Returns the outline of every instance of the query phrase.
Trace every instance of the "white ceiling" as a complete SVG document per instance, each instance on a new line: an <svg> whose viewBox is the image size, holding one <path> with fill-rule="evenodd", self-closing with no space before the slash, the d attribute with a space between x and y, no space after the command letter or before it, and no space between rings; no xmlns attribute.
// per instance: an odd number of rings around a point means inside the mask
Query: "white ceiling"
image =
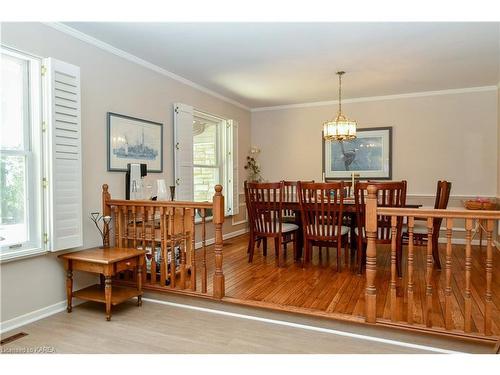
<svg viewBox="0 0 500 375"><path fill-rule="evenodd" d="M337 98L337 79L334 73L338 70L345 70L344 85L344 98L354 98L494 85L500 81L500 23L160 23L68 22L68 26L98 39L245 105L251 108L331 100Z"/></svg>

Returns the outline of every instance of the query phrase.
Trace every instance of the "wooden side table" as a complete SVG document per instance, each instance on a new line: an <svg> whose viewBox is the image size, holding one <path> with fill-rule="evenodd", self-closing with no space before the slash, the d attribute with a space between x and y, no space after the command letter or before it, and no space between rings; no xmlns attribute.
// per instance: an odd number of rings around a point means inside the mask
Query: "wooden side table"
<svg viewBox="0 0 500 375"><path fill-rule="evenodd" d="M111 307L136 296L138 300L138 306L142 306L142 271L145 251L131 248L93 248L66 254L58 256L64 261L66 273L67 311L69 314L72 310L72 298L74 297L86 300L105 303L106 307L106 318L109 322L111 318ZM104 279L104 285L98 284L73 292L73 272L75 270L101 274ZM112 287L112 277L118 273L127 270L137 270L137 288L123 287Z"/></svg>

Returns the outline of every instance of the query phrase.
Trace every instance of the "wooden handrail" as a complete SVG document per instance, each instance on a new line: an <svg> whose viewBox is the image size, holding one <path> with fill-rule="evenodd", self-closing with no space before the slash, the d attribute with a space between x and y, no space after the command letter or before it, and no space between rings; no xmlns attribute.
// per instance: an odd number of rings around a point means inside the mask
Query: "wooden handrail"
<svg viewBox="0 0 500 375"><path fill-rule="evenodd" d="M111 206L115 205L124 206L135 206L139 205L147 207L163 207L186 208L191 208L200 209L202 208L209 209L213 208L213 202L203 202L181 201L162 201L140 200L122 200L108 199L107 204Z"/></svg>
<svg viewBox="0 0 500 375"><path fill-rule="evenodd" d="M451 208L445 209L428 209L422 208L418 209L408 208L378 207L376 212L380 215L393 216L409 216L421 218L452 218L465 219L469 218L474 219L495 219L500 220L500 210L493 211L491 210L478 210L456 209Z"/></svg>

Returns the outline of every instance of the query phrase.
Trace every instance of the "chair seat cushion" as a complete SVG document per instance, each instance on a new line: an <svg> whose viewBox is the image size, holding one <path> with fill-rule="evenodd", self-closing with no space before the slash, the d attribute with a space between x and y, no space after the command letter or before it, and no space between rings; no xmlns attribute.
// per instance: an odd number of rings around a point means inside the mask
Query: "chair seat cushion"
<svg viewBox="0 0 500 375"><path fill-rule="evenodd" d="M295 224L291 223L282 223L282 233L285 233L297 230L300 228Z"/></svg>
<svg viewBox="0 0 500 375"><path fill-rule="evenodd" d="M295 223L296 219L295 216L283 216L282 220L284 224L285 223Z"/></svg>
<svg viewBox="0 0 500 375"><path fill-rule="evenodd" d="M326 227L325 225L325 233L333 233L333 236L337 236L337 232L338 226L334 226L333 230L331 227L333 227L331 225L327 225ZM341 226L341 234L342 236L348 234L350 229L349 227L345 226ZM310 227L308 231L311 235L313 234L315 229L314 226L310 225L309 227ZM316 233L315 235L323 235L322 232L318 232L320 233Z"/></svg>
<svg viewBox="0 0 500 375"><path fill-rule="evenodd" d="M427 223L424 221L416 221L414 222L413 233L416 234L420 234L427 235L428 232L427 227ZM407 224L404 224L403 227L403 233L406 232L408 232L408 228Z"/></svg>

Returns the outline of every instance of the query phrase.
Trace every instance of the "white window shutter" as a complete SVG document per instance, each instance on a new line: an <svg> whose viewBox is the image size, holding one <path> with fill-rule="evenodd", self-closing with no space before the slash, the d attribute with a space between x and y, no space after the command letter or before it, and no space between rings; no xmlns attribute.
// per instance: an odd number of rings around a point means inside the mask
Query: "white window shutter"
<svg viewBox="0 0 500 375"><path fill-rule="evenodd" d="M179 103L174 103L174 177L176 188L176 199L180 201L194 201L194 195L193 158L193 107Z"/></svg>
<svg viewBox="0 0 500 375"><path fill-rule="evenodd" d="M82 161L81 138L81 104L80 81L80 68L76 66L51 58L44 60L45 71L43 79L46 100L44 108L44 118L47 134L46 142L48 159L46 163L45 176L47 180L47 190L46 195L48 206L47 215L48 229L48 251L56 251L83 246L82 211Z"/></svg>
<svg viewBox="0 0 500 375"><path fill-rule="evenodd" d="M228 153L227 158L227 165L226 174L227 172L226 186L223 187L225 190L224 194L226 198L225 200L226 204L225 211L225 215L228 216L239 214L239 204L238 181L238 123L234 120L228 120L226 128L226 142L227 140L226 148Z"/></svg>

